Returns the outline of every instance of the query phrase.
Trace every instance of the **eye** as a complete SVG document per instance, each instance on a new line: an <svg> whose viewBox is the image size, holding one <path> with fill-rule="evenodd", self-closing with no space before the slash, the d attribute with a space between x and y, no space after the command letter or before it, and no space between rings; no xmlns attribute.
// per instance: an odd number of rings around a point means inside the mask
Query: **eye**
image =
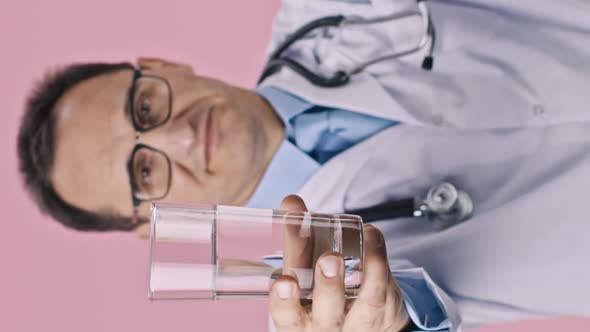
<svg viewBox="0 0 590 332"><path fill-rule="evenodd" d="M140 182L142 186L148 186L151 182L151 178L150 178L152 170L151 169L150 165L144 160L142 160L140 165L139 174L140 178Z"/></svg>
<svg viewBox="0 0 590 332"><path fill-rule="evenodd" d="M149 97L145 96L141 96L138 100L136 106L135 105L136 111L135 110L136 115L136 119L139 125L144 126L146 126L150 124L151 107L151 102Z"/></svg>
<svg viewBox="0 0 590 332"><path fill-rule="evenodd" d="M140 104L140 108L139 110L142 117L146 118L149 116L151 109L150 102L149 98L143 97L142 96Z"/></svg>
<svg viewBox="0 0 590 332"><path fill-rule="evenodd" d="M129 172L132 179L132 186L134 196L142 200L149 200L158 199L165 196L169 187L171 174L169 161L163 152L145 146L141 146L133 153L132 168Z"/></svg>
<svg viewBox="0 0 590 332"><path fill-rule="evenodd" d="M154 180L154 172L152 162L152 158L143 154L141 154L135 157L134 166L134 180L136 187L137 192L140 196L149 195L152 189Z"/></svg>

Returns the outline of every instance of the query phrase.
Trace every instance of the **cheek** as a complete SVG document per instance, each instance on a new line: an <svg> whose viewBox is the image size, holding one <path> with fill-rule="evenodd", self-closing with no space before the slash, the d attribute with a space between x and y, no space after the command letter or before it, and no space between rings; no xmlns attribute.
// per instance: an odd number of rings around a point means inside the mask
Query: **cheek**
<svg viewBox="0 0 590 332"><path fill-rule="evenodd" d="M235 190L231 185L229 186L218 178L208 178L203 184L199 183L195 183L192 179L185 179L185 182L181 179L177 182L173 182L169 195L164 200L168 202L194 204L230 204Z"/></svg>
<svg viewBox="0 0 590 332"><path fill-rule="evenodd" d="M197 203L201 201L204 196L205 198L204 191L205 187L194 179L178 169L174 168L173 171L172 180L169 193L163 200L178 203Z"/></svg>
<svg viewBox="0 0 590 332"><path fill-rule="evenodd" d="M217 176L201 176L198 180L174 168L172 181L169 193L162 201L177 203L200 204L224 204L228 202L227 197L231 197L235 190L231 183L226 183L227 177Z"/></svg>

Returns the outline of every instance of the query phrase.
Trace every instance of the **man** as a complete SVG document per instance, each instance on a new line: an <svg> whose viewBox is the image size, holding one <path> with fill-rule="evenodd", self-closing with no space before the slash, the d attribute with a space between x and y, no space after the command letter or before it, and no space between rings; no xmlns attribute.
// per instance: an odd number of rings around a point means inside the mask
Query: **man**
<svg viewBox="0 0 590 332"><path fill-rule="evenodd" d="M532 13L508 4L458 7L435 3L433 16L446 31L457 31L463 22L452 15L480 18L476 21L494 22L480 32L494 42L464 43L439 33L443 50L430 74L418 68L421 54L386 65L381 63L354 77L349 85L335 89L318 89L288 69L268 78L254 93L194 74L189 66L156 59L139 59L136 71L129 64L74 66L45 81L30 100L19 140L21 167L36 200L49 213L68 226L85 230L133 229L146 236L147 201L158 199L267 207L278 205L280 197L298 191L312 210L341 212L423 192L432 184L449 178L472 194L477 213L470 221L439 233L420 220L381 221L376 225L385 232L392 267L409 268L403 259L424 267L431 276L416 270L399 270L397 281L420 280L417 284L402 289L412 323L422 328L461 328L455 305L432 281L432 277L451 296L468 325L548 314L584 314L587 271L578 264L588 245L580 236L588 233L588 224L583 222L584 183L589 182L587 148L590 141L583 83L585 78L582 53L589 43L572 42L587 28L576 11L583 12L584 4L576 3L567 19L553 18L549 2ZM333 8L320 1L301 6L287 2L277 17L274 44L311 17L291 14L304 12L319 16L336 12L373 14L385 4L341 3ZM302 41L300 60L317 69L328 70L366 58L361 53L373 54L380 43L354 44L350 32L332 53L321 54L325 47L308 45L314 40ZM392 28L361 30L360 41L384 38L392 44L412 44L400 34L387 37ZM556 89L536 66L555 64L553 78L569 88ZM578 71L570 71L563 52L554 45L561 42L571 48L567 57ZM572 203L565 214L559 200L566 194ZM411 299L426 299L426 306L412 306ZM301 308L289 306L282 313L301 313ZM277 323L286 316L271 310ZM574 271L563 283L563 270ZM134 205L138 222L132 223ZM374 285L389 285L383 278ZM319 53L324 61L314 62Z"/></svg>
<svg viewBox="0 0 590 332"><path fill-rule="evenodd" d="M148 200L162 198L173 201L223 203L243 206L252 197L273 156L277 162L277 149L288 157L289 142L284 140L283 126L272 107L259 94L227 85L219 81L195 75L190 67L158 59L139 59L137 71L127 64L108 65L104 64L75 65L46 78L30 100L19 138L21 167L34 197L44 210L66 226L82 230L100 230L135 229L142 236L147 236ZM386 308L395 331L408 325L409 319L401 305L400 290L394 280L380 274L372 284L388 286L371 297L379 297L381 292L389 298ZM370 265L376 264L378 271L387 265L384 247L375 241L375 264L369 258L367 269L371 271ZM303 203L297 200L284 207L299 210L304 208ZM316 294L315 299L332 298L325 290L323 296ZM332 282L331 290L339 284ZM138 212L132 213L135 204ZM288 181L275 184L286 185ZM367 235L378 238L382 235Z"/></svg>

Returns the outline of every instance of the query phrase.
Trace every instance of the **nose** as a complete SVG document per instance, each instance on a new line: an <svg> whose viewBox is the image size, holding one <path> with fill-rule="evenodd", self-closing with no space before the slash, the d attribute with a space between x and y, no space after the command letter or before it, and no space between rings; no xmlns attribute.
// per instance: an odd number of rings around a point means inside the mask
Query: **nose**
<svg viewBox="0 0 590 332"><path fill-rule="evenodd" d="M186 168L192 170L196 169L201 161L196 150L196 135L195 131L187 121L172 121L171 122L147 132L140 134L139 139L141 143L145 144L164 152L170 159L172 164L179 163Z"/></svg>

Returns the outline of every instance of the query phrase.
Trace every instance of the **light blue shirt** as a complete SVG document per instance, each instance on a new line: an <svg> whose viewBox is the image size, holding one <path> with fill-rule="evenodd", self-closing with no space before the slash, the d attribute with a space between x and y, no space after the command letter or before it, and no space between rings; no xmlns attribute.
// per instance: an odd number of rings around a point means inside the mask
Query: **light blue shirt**
<svg viewBox="0 0 590 332"><path fill-rule="evenodd" d="M256 91L269 102L283 121L286 136L269 165L266 172L253 195L247 204L248 207L266 208L279 206L282 198L289 194L298 192L307 180L330 158L384 129L397 124L398 122L345 110L335 109L312 104L298 97L274 87L263 87ZM413 323L423 331L447 331L451 326L441 304L424 279L416 279L394 274L402 291L406 308Z"/></svg>
<svg viewBox="0 0 590 332"><path fill-rule="evenodd" d="M330 108L312 104L302 99L274 87L264 87L257 90L273 107L281 119L285 127L285 138L269 165L266 172L253 195L246 205L250 207L265 208L279 206L282 198L289 194L295 193L300 190L304 183L318 170L321 165L334 156L339 153L384 129L399 122L349 111Z"/></svg>

